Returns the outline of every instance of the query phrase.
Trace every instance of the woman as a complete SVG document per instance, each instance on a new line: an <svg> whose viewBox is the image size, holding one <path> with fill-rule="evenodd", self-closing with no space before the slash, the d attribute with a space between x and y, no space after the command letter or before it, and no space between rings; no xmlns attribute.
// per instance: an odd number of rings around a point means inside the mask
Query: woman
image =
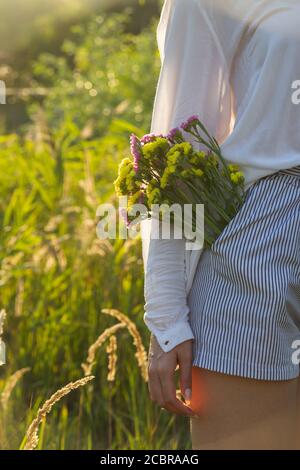
<svg viewBox="0 0 300 470"><path fill-rule="evenodd" d="M210 249L186 254L183 240L143 240L145 275L145 310L144 319L152 334L149 352L149 390L151 399L170 412L190 417L192 443L193 449L300 449L300 384L299 380L300 310L300 108L297 104L297 82L300 72L300 3L296 0L227 0L165 0L157 30L157 38L161 61L161 68L154 104L151 132L165 133L195 113L219 142L225 159L239 165L244 173L247 196L241 208L219 236ZM177 398L174 373L179 367L180 387L186 403Z"/></svg>

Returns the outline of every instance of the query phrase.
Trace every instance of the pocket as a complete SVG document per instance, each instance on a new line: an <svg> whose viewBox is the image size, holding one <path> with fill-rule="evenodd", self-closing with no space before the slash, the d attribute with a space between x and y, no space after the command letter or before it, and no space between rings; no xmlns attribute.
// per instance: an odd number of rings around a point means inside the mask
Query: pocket
<svg viewBox="0 0 300 470"><path fill-rule="evenodd" d="M251 185L247 190L245 193L245 197L240 207L235 214L227 224L212 244L209 249L212 251L215 251L216 246L219 245L226 235L227 236L232 230L232 228L244 214L249 199L258 181L257 181Z"/></svg>

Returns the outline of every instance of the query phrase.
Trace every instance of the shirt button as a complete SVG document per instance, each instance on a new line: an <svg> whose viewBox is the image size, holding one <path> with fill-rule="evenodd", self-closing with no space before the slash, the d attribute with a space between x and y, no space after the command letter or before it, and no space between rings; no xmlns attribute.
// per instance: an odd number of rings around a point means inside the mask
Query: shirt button
<svg viewBox="0 0 300 470"><path fill-rule="evenodd" d="M167 345L169 343L168 339L167 342L166 340L164 344Z"/></svg>

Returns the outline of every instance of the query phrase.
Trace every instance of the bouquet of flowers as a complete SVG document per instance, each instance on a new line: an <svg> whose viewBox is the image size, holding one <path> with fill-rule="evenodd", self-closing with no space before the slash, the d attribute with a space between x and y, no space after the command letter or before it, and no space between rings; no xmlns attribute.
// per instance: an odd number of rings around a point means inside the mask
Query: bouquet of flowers
<svg viewBox="0 0 300 470"><path fill-rule="evenodd" d="M134 204L143 204L146 208L146 217L153 216L153 205L170 206L177 203L181 206L188 204L192 205L194 213L197 204L204 204L204 246L209 247L214 241L237 212L243 203L245 195L244 184L244 176L237 164L227 164L223 157L217 140L210 135L198 116L191 116L187 121L182 123L180 127L174 128L166 135L147 134L140 139L134 134L130 135L131 156L123 159L119 166L118 176L114 183L117 196L127 196L126 220L128 225L134 222L131 209ZM190 134L195 140L204 146L205 150L199 151L188 141L184 137L184 133ZM192 230L196 228L193 216L191 224Z"/></svg>

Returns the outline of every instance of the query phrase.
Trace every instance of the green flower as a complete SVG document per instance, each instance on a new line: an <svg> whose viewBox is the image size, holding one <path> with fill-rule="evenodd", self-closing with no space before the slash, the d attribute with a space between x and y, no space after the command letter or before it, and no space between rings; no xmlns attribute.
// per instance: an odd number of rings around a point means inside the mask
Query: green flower
<svg viewBox="0 0 300 470"><path fill-rule="evenodd" d="M146 194L149 199L150 195L155 188L156 190L158 182L153 178L153 180L152 178L146 188Z"/></svg>
<svg viewBox="0 0 300 470"><path fill-rule="evenodd" d="M210 154L208 158L208 164L217 168L218 168L219 164L219 161L217 156L213 154Z"/></svg>
<svg viewBox="0 0 300 470"><path fill-rule="evenodd" d="M131 158L124 158L119 165L118 172L118 176L114 183L115 190L118 195L125 195L134 188L133 182L133 178L135 175L135 173L133 169L133 162L129 159Z"/></svg>
<svg viewBox="0 0 300 470"><path fill-rule="evenodd" d="M150 206L153 204L159 204L161 201L161 193L159 189L157 188L156 188L152 190L148 197L148 202Z"/></svg>
<svg viewBox="0 0 300 470"><path fill-rule="evenodd" d="M177 151L170 153L170 150L167 154L167 159L168 163L175 165L177 165L179 161L182 157L182 155L177 149Z"/></svg>
<svg viewBox="0 0 300 470"><path fill-rule="evenodd" d="M131 171L133 167L132 161L128 158L124 158L119 165L118 172L118 176L114 182L113 182L115 189L116 192L119 196L127 194L128 190L127 189L127 180L126 180L128 175Z"/></svg>
<svg viewBox="0 0 300 470"><path fill-rule="evenodd" d="M169 173L172 174L176 172L176 165L168 165Z"/></svg>
<svg viewBox="0 0 300 470"><path fill-rule="evenodd" d="M171 175L170 169L168 166L164 171L160 181L160 186L163 190L168 184L170 175Z"/></svg>
<svg viewBox="0 0 300 470"><path fill-rule="evenodd" d="M132 206L133 205L137 202L138 202L141 197L143 193L141 190L136 191L133 195L132 193L132 195L129 199L128 203Z"/></svg>
<svg viewBox="0 0 300 470"><path fill-rule="evenodd" d="M244 176L242 172L234 172L236 173L231 173L230 176L231 180L233 183L238 185L239 184L243 182L244 180Z"/></svg>
<svg viewBox="0 0 300 470"><path fill-rule="evenodd" d="M137 180L135 171L132 169L126 176L125 180L128 191L131 192L135 191L139 184L139 181Z"/></svg>
<svg viewBox="0 0 300 470"><path fill-rule="evenodd" d="M168 139L162 137L158 137L155 141L147 143L142 146L142 151L144 158L149 160L154 158L157 157L163 157L168 151L170 147L170 145Z"/></svg>
<svg viewBox="0 0 300 470"><path fill-rule="evenodd" d="M191 171L186 169L184 171L183 169L180 173L180 175L184 178L189 178L191 175Z"/></svg>
<svg viewBox="0 0 300 470"><path fill-rule="evenodd" d="M198 167L201 166L203 169L207 161L207 156L205 152L203 151L199 151L197 152L191 152L188 156L189 163Z"/></svg>
<svg viewBox="0 0 300 470"><path fill-rule="evenodd" d="M194 175L198 177L202 177L204 174L204 173L201 169L197 169L193 168L192 171Z"/></svg>
<svg viewBox="0 0 300 470"><path fill-rule="evenodd" d="M126 179L118 177L114 182L115 191L117 195L121 196L122 195L126 195L127 193Z"/></svg>
<svg viewBox="0 0 300 470"><path fill-rule="evenodd" d="M236 164L229 164L228 167L229 171L235 173L233 172L238 172L239 170L239 166Z"/></svg>
<svg viewBox="0 0 300 470"><path fill-rule="evenodd" d="M188 178L196 176L197 177L201 177L205 174L204 173L201 169L191 167L193 168L186 169L184 170L180 173L183 178Z"/></svg>
<svg viewBox="0 0 300 470"><path fill-rule="evenodd" d="M189 155L193 150L192 145L188 142L184 142L180 144L178 144L182 146L183 151L184 155Z"/></svg>
<svg viewBox="0 0 300 470"><path fill-rule="evenodd" d="M190 161L190 159L194 152L192 146L189 142L182 142L176 144L168 151L167 156L167 167L163 176L162 181L163 187L166 186L169 175L181 170L184 166L184 164Z"/></svg>
<svg viewBox="0 0 300 470"><path fill-rule="evenodd" d="M124 177L132 170L133 166L133 164L130 158L124 158L121 162L119 166L119 176Z"/></svg>
<svg viewBox="0 0 300 470"><path fill-rule="evenodd" d="M183 155L189 155L193 150L192 145L188 142L181 142L183 143L178 143L176 144L169 150L168 155L172 155L174 153L178 152Z"/></svg>
<svg viewBox="0 0 300 470"><path fill-rule="evenodd" d="M195 152L195 153L199 160L205 160L207 155L206 152L202 151L197 151L199 152Z"/></svg>

